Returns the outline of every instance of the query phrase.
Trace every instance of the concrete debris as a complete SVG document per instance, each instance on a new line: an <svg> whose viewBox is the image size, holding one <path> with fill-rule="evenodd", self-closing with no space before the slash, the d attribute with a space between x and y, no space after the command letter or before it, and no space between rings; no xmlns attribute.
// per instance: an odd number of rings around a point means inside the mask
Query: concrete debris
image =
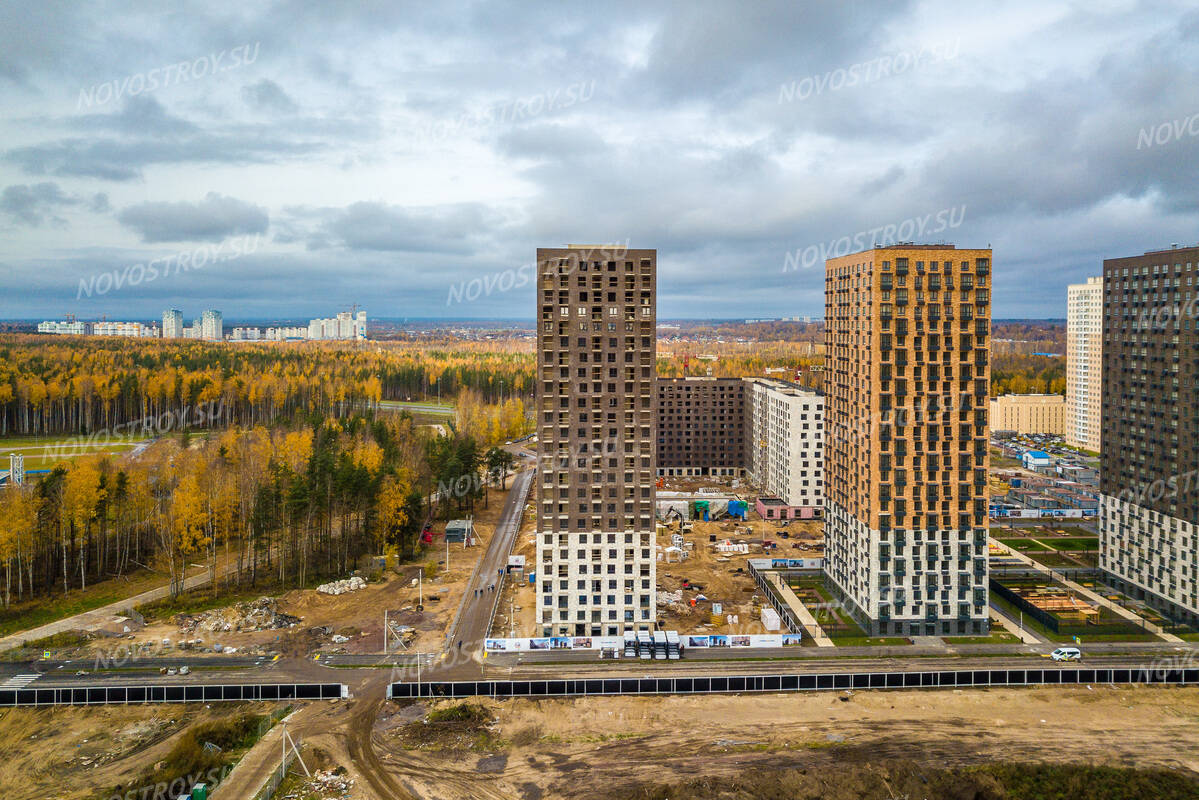
<svg viewBox="0 0 1199 800"><path fill-rule="evenodd" d="M683 593L681 589L673 592L667 591L659 591L655 594L658 607L669 606L681 606L683 598Z"/></svg>
<svg viewBox="0 0 1199 800"><path fill-rule="evenodd" d="M277 599L270 597L262 597L253 601L238 603L230 607L194 614L177 614L174 619L182 634L190 634L203 631L216 633L221 632L272 630L291 627L299 623L302 619L278 611Z"/></svg>
<svg viewBox="0 0 1199 800"><path fill-rule="evenodd" d="M340 595L348 592L360 590L366 586L366 581L360 577L356 576L351 578L336 581L329 583L323 584L317 587L318 592L331 595Z"/></svg>
<svg viewBox="0 0 1199 800"><path fill-rule="evenodd" d="M345 796L354 785L354 781L345 776L345 771L342 767L334 771L318 770L310 777L302 787L282 797L292 800L300 798L333 798Z"/></svg>

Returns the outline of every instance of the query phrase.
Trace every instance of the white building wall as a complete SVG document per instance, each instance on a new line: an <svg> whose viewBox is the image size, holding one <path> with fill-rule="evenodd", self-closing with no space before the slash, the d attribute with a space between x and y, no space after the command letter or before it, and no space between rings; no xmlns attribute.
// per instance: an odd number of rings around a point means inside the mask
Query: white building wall
<svg viewBox="0 0 1199 800"><path fill-rule="evenodd" d="M823 396L788 383L771 379L754 379L747 394L750 422L747 471L751 480L762 488L763 492L780 497L788 506L822 508L824 503L824 472L823 451L824 441Z"/></svg>
<svg viewBox="0 0 1199 800"><path fill-rule="evenodd" d="M1067 367L1065 437L1067 444L1096 452L1101 448L1102 344L1103 314L1103 280L1101 276L1088 278L1086 283L1069 285L1067 291Z"/></svg>
<svg viewBox="0 0 1199 800"><path fill-rule="evenodd" d="M1199 556L1199 522L1175 518L1137 504L1135 496L1116 497L1100 494L1100 568L1148 593L1161 598L1195 615L1199 615ZM1147 492L1198 491L1199 476L1175 476L1173 486L1164 480L1145 488Z"/></svg>

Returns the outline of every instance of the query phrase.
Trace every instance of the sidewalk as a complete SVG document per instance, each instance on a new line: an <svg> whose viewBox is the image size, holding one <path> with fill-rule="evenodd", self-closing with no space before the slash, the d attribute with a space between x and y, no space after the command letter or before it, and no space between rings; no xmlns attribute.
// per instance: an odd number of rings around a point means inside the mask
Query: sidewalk
<svg viewBox="0 0 1199 800"><path fill-rule="evenodd" d="M1030 557L1011 548L993 539L988 539L1012 556L1035 569L1046 574L1050 577L1102 607L1108 608L1118 615L1153 633L1166 641L1174 643L1184 643L1182 639L1176 635L1165 632L1161 627L1151 623L1130 610L1067 578L1062 574L1035 561Z"/></svg>
<svg viewBox="0 0 1199 800"><path fill-rule="evenodd" d="M993 622L997 623L1011 633L1019 637L1024 644L1038 645L1047 643L1047 641L1039 637L1030 630L1021 628L1017 623L1008 618L993 606L989 606L989 611L990 617Z"/></svg>
<svg viewBox="0 0 1199 800"><path fill-rule="evenodd" d="M771 572L767 576L781 597L796 615L802 625L812 633L812 637L817 647L835 647L834 642L828 638L812 615L795 594L791 587L781 580L777 573Z"/></svg>

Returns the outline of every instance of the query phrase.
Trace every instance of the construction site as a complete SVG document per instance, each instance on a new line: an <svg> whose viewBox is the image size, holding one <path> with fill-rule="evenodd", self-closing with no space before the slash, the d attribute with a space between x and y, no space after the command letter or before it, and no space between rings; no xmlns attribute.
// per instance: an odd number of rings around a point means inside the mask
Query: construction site
<svg viewBox="0 0 1199 800"><path fill-rule="evenodd" d="M657 581L657 628L708 634L759 634L787 632L750 573L748 560L761 558L822 559L824 553L822 523L818 520L763 520L753 509L752 502L717 479L666 478L658 480L656 537ZM525 573L522 579L506 581L490 634L494 637L519 638L537 636L535 587ZM536 562L534 504L530 502L513 552L529 565Z"/></svg>

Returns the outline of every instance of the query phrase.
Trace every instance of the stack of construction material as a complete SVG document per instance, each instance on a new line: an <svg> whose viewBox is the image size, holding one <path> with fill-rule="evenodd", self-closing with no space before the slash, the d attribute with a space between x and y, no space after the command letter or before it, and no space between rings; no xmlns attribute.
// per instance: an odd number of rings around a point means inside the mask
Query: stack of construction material
<svg viewBox="0 0 1199 800"><path fill-rule="evenodd" d="M356 576L351 578L336 581L329 583L323 584L317 587L318 592L331 595L339 595L364 588L367 582L361 577Z"/></svg>
<svg viewBox="0 0 1199 800"><path fill-rule="evenodd" d="M761 610L761 619L763 626L767 631L773 632L781 630L781 621L778 612L773 608L765 605Z"/></svg>

